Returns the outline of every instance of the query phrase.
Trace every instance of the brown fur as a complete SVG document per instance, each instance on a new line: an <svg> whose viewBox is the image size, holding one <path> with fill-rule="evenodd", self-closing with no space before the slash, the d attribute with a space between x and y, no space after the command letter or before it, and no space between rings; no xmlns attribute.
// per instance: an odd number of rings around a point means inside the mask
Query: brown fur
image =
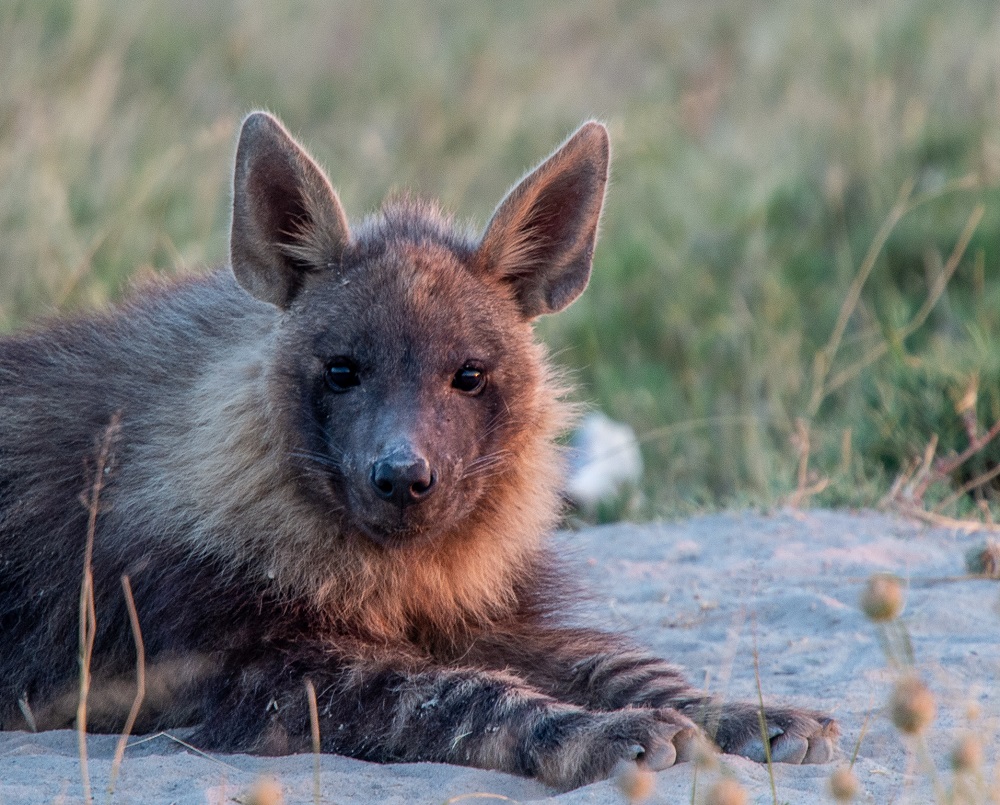
<svg viewBox="0 0 1000 805"><path fill-rule="evenodd" d="M622 759L661 768L686 755L702 723L724 749L764 758L757 709L716 702L688 686L674 667L613 635L564 626L560 612L567 591L545 538L558 519L561 459L556 439L572 418L561 381L532 335L532 320L570 305L587 284L609 165L608 135L599 123L586 124L503 199L481 238L459 232L434 205L400 198L352 228L326 175L273 117L256 112L244 122L236 159L230 269L173 283L148 284L115 311L46 324L0 341L0 689L0 726L17 728L33 712L42 727L64 726L72 717L77 609L87 514L78 497L90 485L95 444L112 418L121 423L97 521L93 559L96 623L93 727L117 729L125 714L134 655L118 577L130 575L157 694L145 709L143 727L198 724L197 741L206 748L268 752L303 751L310 743L304 680L317 687L323 749L368 759L462 763L532 775L562 789L601 779ZM794 763L828 759L837 727L819 714L776 707L766 711L771 756Z"/></svg>

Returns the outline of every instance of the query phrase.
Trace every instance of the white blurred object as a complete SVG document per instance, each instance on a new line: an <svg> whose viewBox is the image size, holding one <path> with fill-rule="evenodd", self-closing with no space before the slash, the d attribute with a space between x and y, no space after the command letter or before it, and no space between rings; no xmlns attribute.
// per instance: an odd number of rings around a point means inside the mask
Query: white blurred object
<svg viewBox="0 0 1000 805"><path fill-rule="evenodd" d="M566 487L566 494L575 503L584 508L592 508L600 502L616 496L624 486L638 484L643 475L643 463L636 434L630 426L612 420L601 412L592 412L584 418L570 440L569 476Z"/></svg>

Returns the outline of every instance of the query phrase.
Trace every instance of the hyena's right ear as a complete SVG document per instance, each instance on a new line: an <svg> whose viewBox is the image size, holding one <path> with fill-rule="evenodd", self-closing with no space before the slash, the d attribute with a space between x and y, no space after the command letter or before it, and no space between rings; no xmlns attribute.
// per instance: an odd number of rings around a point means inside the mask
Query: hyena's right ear
<svg viewBox="0 0 1000 805"><path fill-rule="evenodd" d="M609 140L606 127L592 120L585 124L545 161L511 190L495 211L476 253L477 269L511 285L525 319L559 311L575 300L587 285L608 175L609 157Z"/></svg>
<svg viewBox="0 0 1000 805"><path fill-rule="evenodd" d="M243 122L236 156L230 253L232 269L239 283L254 296L285 309L299 290L307 273L321 269L337 259L350 241L348 223L337 195L324 173L275 118L265 112L253 112Z"/></svg>

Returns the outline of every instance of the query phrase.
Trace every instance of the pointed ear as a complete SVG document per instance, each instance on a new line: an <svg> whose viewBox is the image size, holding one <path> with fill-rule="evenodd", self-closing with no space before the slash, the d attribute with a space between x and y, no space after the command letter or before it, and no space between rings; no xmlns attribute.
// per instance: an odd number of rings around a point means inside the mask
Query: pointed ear
<svg viewBox="0 0 1000 805"><path fill-rule="evenodd" d="M348 223L337 195L323 172L274 117L264 112L254 112L244 120L237 149L234 177L233 213L230 248L231 265L237 279L244 288L259 299L286 308L298 292L307 273L324 268L339 257L350 241Z"/></svg>
<svg viewBox="0 0 1000 805"><path fill-rule="evenodd" d="M476 257L478 269L512 284L525 318L556 312L567 306L581 294L589 279L598 225L608 176L609 142L607 130L600 123L592 121L585 124L543 163L512 189L496 210L481 241Z"/></svg>

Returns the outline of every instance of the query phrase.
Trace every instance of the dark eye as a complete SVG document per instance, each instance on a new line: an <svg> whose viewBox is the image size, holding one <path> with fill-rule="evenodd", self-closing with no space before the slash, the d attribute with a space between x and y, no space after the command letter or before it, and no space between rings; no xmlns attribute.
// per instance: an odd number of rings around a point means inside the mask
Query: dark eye
<svg viewBox="0 0 1000 805"><path fill-rule="evenodd" d="M334 392L343 392L359 385L360 381L357 365L351 359L344 357L339 357L332 360L328 366L326 373L326 383Z"/></svg>
<svg viewBox="0 0 1000 805"><path fill-rule="evenodd" d="M452 387L466 394L472 395L477 394L485 387L486 381L486 373L483 369L471 364L466 364L460 369L455 374L452 381Z"/></svg>

